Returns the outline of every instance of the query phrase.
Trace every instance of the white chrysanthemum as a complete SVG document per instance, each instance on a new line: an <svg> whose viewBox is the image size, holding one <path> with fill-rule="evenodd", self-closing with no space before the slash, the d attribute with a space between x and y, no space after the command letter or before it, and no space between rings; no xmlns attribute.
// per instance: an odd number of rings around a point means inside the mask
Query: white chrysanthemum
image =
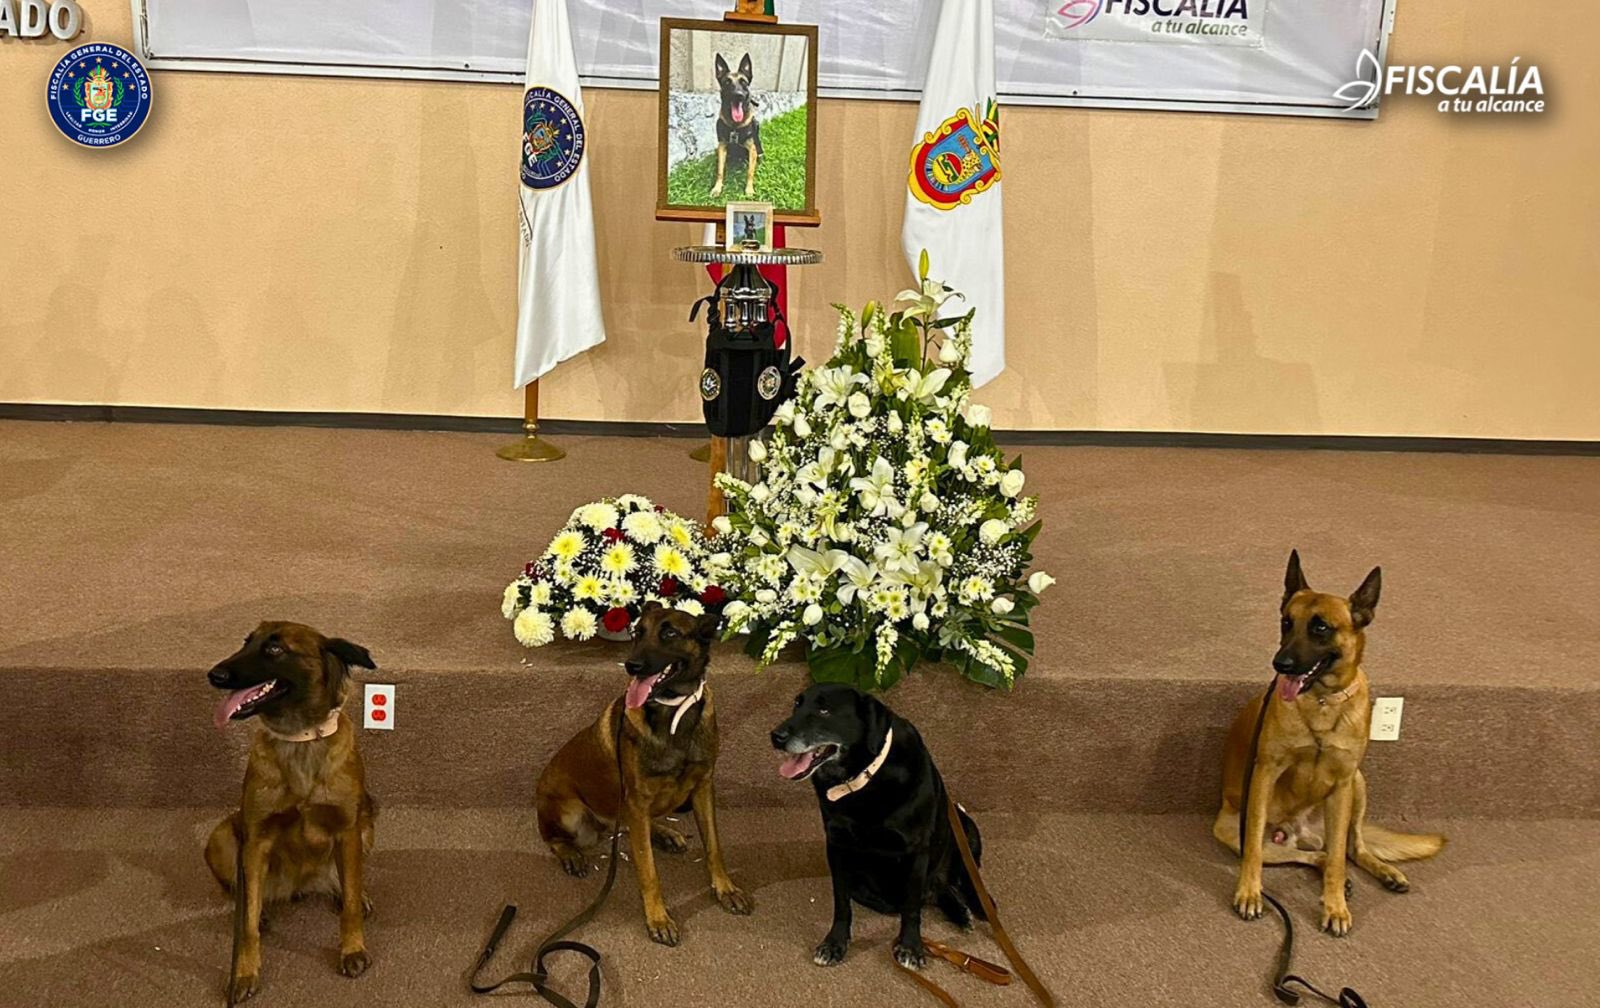
<svg viewBox="0 0 1600 1008"><path fill-rule="evenodd" d="M637 591L630 581L623 579L608 579L604 588L605 600L613 605L625 607L637 599Z"/></svg>
<svg viewBox="0 0 1600 1008"><path fill-rule="evenodd" d="M616 526L619 516L617 508L609 503L603 501L586 505L578 509L577 518L580 523L597 532Z"/></svg>
<svg viewBox="0 0 1600 1008"><path fill-rule="evenodd" d="M544 606L549 604L552 598L552 590L549 584L543 581L534 583L530 591L530 604L536 606Z"/></svg>
<svg viewBox="0 0 1600 1008"><path fill-rule="evenodd" d="M593 612L585 607L577 607L567 611L561 618L561 631L567 638L580 641L588 640L595 635L597 628L597 621Z"/></svg>
<svg viewBox="0 0 1600 1008"><path fill-rule="evenodd" d="M821 598L823 585L823 578L814 574L798 574L791 582L788 588L788 596L796 602L803 603L814 602Z"/></svg>
<svg viewBox="0 0 1600 1008"><path fill-rule="evenodd" d="M665 527L656 513L652 511L638 511L623 518L622 527L629 537L646 544L656 544L665 533Z"/></svg>
<svg viewBox="0 0 1600 1008"><path fill-rule="evenodd" d="M573 587L573 595L575 599L582 601L600 601L605 586L600 577L591 574L579 577Z"/></svg>
<svg viewBox="0 0 1600 1008"><path fill-rule="evenodd" d="M678 578L687 577L691 571L691 566L682 552L673 546L663 544L657 546L654 552L653 559L656 570L661 574Z"/></svg>
<svg viewBox="0 0 1600 1008"><path fill-rule="evenodd" d="M623 494L617 498L617 505L625 510L638 510L653 511L655 505L649 498L636 494Z"/></svg>
<svg viewBox="0 0 1600 1008"><path fill-rule="evenodd" d="M560 533L552 541L546 551L545 555L555 557L559 562L569 563L579 555L586 545L586 540L583 534L575 530L568 530Z"/></svg>
<svg viewBox="0 0 1600 1008"><path fill-rule="evenodd" d="M683 599L676 602L674 608L692 615L703 615L706 611L704 606L700 601L693 599Z"/></svg>
<svg viewBox="0 0 1600 1008"><path fill-rule="evenodd" d="M548 614L529 606L520 612L513 622L514 635L519 642L528 647L538 647L546 645L554 639L555 631L554 623Z"/></svg>
<svg viewBox="0 0 1600 1008"><path fill-rule="evenodd" d="M679 522L669 526L667 532L670 539L680 547L684 549L689 549L695 545L695 539L688 523Z"/></svg>
<svg viewBox="0 0 1600 1008"><path fill-rule="evenodd" d="M515 616L520 599L521 582L514 582L507 587L503 596L502 613L505 618L510 619Z"/></svg>
<svg viewBox="0 0 1600 1008"><path fill-rule="evenodd" d="M973 575L964 580L958 590L958 596L962 602L969 603L988 600L994 596L994 586L990 580L979 575Z"/></svg>
<svg viewBox="0 0 1600 1008"><path fill-rule="evenodd" d="M603 553L600 564L602 571L614 576L622 576L632 571L636 565L634 550L626 543L620 542L613 545Z"/></svg>

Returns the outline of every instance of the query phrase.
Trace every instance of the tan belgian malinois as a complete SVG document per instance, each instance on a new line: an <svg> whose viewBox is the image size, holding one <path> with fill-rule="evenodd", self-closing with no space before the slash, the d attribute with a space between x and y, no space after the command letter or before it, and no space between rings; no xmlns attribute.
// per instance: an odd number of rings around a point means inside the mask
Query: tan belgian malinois
<svg viewBox="0 0 1600 1008"><path fill-rule="evenodd" d="M1290 552L1281 607L1281 643L1272 664L1277 674L1275 693L1249 703L1234 720L1225 745L1223 800L1214 825L1214 836L1238 855L1243 777L1262 703L1266 704L1252 780L1241 867L1233 904L1238 915L1251 920L1263 914L1262 865L1301 864L1321 868L1323 879L1321 928L1339 937L1347 934L1353 924L1345 893L1347 857L1394 892L1406 892L1408 879L1390 862L1424 858L1437 854L1446 841L1442 836L1395 833L1365 822L1367 787L1360 766L1367 747L1371 717L1370 687L1361 666L1366 628L1373 619L1381 587L1381 568L1374 568L1349 599L1310 590L1295 552Z"/></svg>

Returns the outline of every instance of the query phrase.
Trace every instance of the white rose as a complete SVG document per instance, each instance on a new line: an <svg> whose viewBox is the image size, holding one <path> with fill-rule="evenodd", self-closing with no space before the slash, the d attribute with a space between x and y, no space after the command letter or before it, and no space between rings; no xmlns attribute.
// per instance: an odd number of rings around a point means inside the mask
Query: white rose
<svg viewBox="0 0 1600 1008"><path fill-rule="evenodd" d="M987 428L991 425L992 415L990 408L979 404L968 404L964 414L965 418L970 425L980 428Z"/></svg>
<svg viewBox="0 0 1600 1008"><path fill-rule="evenodd" d="M1012 611L1014 604L1009 598L1003 597L997 597L992 602L990 607L993 612L999 615L1004 615Z"/></svg>
<svg viewBox="0 0 1600 1008"><path fill-rule="evenodd" d="M1010 469L1002 477L999 485L1001 493L1008 498L1015 498L1022 490L1025 480L1025 475L1021 469Z"/></svg>
<svg viewBox="0 0 1600 1008"><path fill-rule="evenodd" d="M926 491L922 496L919 502L920 509L925 512L931 512L936 511L939 505L938 497L931 491Z"/></svg>
<svg viewBox="0 0 1600 1008"><path fill-rule="evenodd" d="M748 539L751 544L759 547L763 547L771 541L769 536L760 528L753 528L748 535Z"/></svg>
<svg viewBox="0 0 1600 1008"><path fill-rule="evenodd" d="M951 443L949 449L947 457L947 464L953 468L962 468L966 463L966 458L969 446L964 441L956 440Z"/></svg>
<svg viewBox="0 0 1600 1008"><path fill-rule="evenodd" d="M820 605L816 603L810 603L803 612L802 619L805 625L810 626L814 626L821 622L823 618L823 611Z"/></svg>
<svg viewBox="0 0 1600 1008"><path fill-rule="evenodd" d="M857 392L851 395L847 402L848 408L851 415L859 419L867 417L871 411L870 400L865 393Z"/></svg>
<svg viewBox="0 0 1600 1008"><path fill-rule="evenodd" d="M750 495L752 499L759 503L765 503L771 496L771 489L764 483L758 483L751 488Z"/></svg>
<svg viewBox="0 0 1600 1008"><path fill-rule="evenodd" d="M747 446L747 454L750 460L754 462L759 463L765 460L768 453L765 444L758 440L751 440Z"/></svg>
<svg viewBox="0 0 1600 1008"><path fill-rule="evenodd" d="M866 353L869 358L875 358L883 351L885 344L883 335L874 328L870 328L864 340Z"/></svg>
<svg viewBox="0 0 1600 1008"><path fill-rule="evenodd" d="M719 534L729 534L732 530L732 526L731 519L726 515L719 515L712 522L713 527Z"/></svg>
<svg viewBox="0 0 1600 1008"><path fill-rule="evenodd" d="M954 364L960 361L960 353L953 340L945 340L941 346L938 357L940 363L947 364Z"/></svg>
<svg viewBox="0 0 1600 1008"><path fill-rule="evenodd" d="M1029 576L1027 583L1030 591L1038 595L1055 583L1056 579L1042 571L1038 571Z"/></svg>
<svg viewBox="0 0 1600 1008"><path fill-rule="evenodd" d="M855 533L853 526L848 523L836 523L834 530L833 537L840 542L849 542L853 540Z"/></svg>
<svg viewBox="0 0 1600 1008"><path fill-rule="evenodd" d="M739 600L734 600L729 602L723 607L722 614L730 622L734 621L744 616L750 607L744 602Z"/></svg>
<svg viewBox="0 0 1600 1008"><path fill-rule="evenodd" d="M913 627L920 631L924 631L928 629L930 622L926 613L919 611L913 616L912 621Z"/></svg>
<svg viewBox="0 0 1600 1008"><path fill-rule="evenodd" d="M794 418L792 428L797 436L801 438L805 438L810 436L812 429L807 418L803 415L797 414Z"/></svg>
<svg viewBox="0 0 1600 1008"><path fill-rule="evenodd" d="M1009 526L1004 522L998 519L988 519L982 523L979 530L980 540L985 543L992 545L998 542L1009 530Z"/></svg>
<svg viewBox="0 0 1600 1008"><path fill-rule="evenodd" d="M755 592L755 597L758 602L765 604L769 604L776 600L777 596L776 592L772 589L768 588L763 588Z"/></svg>
<svg viewBox="0 0 1600 1008"><path fill-rule="evenodd" d="M795 416L795 399L788 399L774 412L774 419L782 423L791 423Z"/></svg>
<svg viewBox="0 0 1600 1008"><path fill-rule="evenodd" d="M888 430L890 433L897 434L903 430L904 424L897 412L891 412L888 417Z"/></svg>

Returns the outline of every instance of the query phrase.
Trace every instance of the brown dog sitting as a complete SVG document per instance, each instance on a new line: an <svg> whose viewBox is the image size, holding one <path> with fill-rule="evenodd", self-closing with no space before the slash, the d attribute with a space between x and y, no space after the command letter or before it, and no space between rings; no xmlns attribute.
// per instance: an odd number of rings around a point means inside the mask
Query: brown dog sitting
<svg viewBox="0 0 1600 1008"><path fill-rule="evenodd" d="M716 828L712 774L719 747L711 690L704 678L720 618L713 614L697 616L649 602L635 625L633 651L623 664L632 679L624 696L612 701L598 720L568 741L554 756L537 782L536 807L539 832L568 873L582 878L591 866L584 852L619 821L627 828L650 938L668 946L677 945L680 932L663 902L652 846L676 853L688 849L684 836L654 819L691 805L705 849L710 880L719 904L730 913L750 914L754 902L728 877Z"/></svg>
<svg viewBox="0 0 1600 1008"><path fill-rule="evenodd" d="M1281 643L1272 664L1277 673L1275 693L1246 705L1233 722L1225 748L1223 801L1214 825L1214 836L1239 855L1239 821L1245 768L1261 706L1266 703L1249 798L1249 810L1234 907L1239 916L1253 920L1263 912L1261 875L1263 864L1305 864L1322 870L1322 928L1337 936L1346 935L1352 923L1345 892L1347 856L1394 892L1408 891L1407 878L1390 862L1431 857L1446 843L1442 836L1395 833L1365 822L1368 786L1360 769L1370 735L1371 703L1368 681L1362 669L1366 628L1373 620L1381 586L1381 570L1375 567L1349 599L1310 590L1295 552L1290 553L1280 611Z"/></svg>
<svg viewBox="0 0 1600 1008"><path fill-rule="evenodd" d="M304 624L263 621L234 655L217 664L207 676L213 686L229 691L216 709L216 727L255 716L261 720L249 752L240 809L214 827L204 853L209 867L225 890L233 892L242 849L245 912L229 994L234 1003L254 995L260 984L262 910L264 903L324 891L340 904L340 973L355 978L369 967L362 926L370 907L363 893L363 861L373 842L374 801L366 791L354 724L340 712L349 690L350 666L376 668L366 648L341 639L329 639Z"/></svg>

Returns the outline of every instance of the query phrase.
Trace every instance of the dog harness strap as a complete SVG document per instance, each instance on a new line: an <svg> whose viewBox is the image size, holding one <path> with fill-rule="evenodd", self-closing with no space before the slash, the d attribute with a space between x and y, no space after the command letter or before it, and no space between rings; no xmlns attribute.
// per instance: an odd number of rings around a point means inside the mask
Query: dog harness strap
<svg viewBox="0 0 1600 1008"><path fill-rule="evenodd" d="M334 708L320 725L296 733L286 734L275 731L263 722L262 727L274 740L294 743L317 741L331 736L339 730L341 708Z"/></svg>
<svg viewBox="0 0 1600 1008"><path fill-rule="evenodd" d="M653 701L665 706L678 708L670 724L669 733L675 735L681 721L687 712L703 698L705 687L705 683L703 679L693 694L670 700L652 697Z"/></svg>
<svg viewBox="0 0 1600 1008"><path fill-rule="evenodd" d="M1307 992L1340 1008L1367 1008L1367 1004L1358 992L1348 987L1342 988L1336 999L1292 972L1294 932L1291 916L1280 902L1263 888L1262 897L1279 915L1284 925L1284 935L1279 949L1272 987L1274 995L1280 1003L1293 1006L1301 1001L1301 993L1291 988L1291 984L1300 986ZM1273 701L1278 675L1275 674L1267 689L1259 710L1243 775L1239 824L1239 850L1242 861L1248 831L1249 797L1268 705ZM1318 702L1340 702L1347 699L1354 687L1347 688Z"/></svg>
<svg viewBox="0 0 1600 1008"><path fill-rule="evenodd" d="M830 801L837 801L867 786L884 764L890 751L893 739L893 730L891 726L887 731L883 746L872 762L860 773L848 781L829 788L826 792L826 798Z"/></svg>

